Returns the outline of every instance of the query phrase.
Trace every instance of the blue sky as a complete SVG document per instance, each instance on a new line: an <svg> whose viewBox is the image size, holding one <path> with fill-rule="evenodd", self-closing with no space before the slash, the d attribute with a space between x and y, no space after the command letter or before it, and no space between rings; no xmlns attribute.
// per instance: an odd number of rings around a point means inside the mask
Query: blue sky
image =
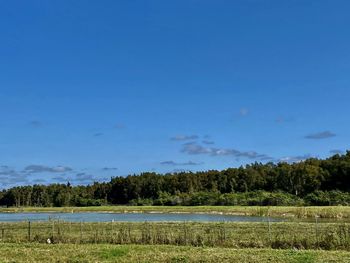
<svg viewBox="0 0 350 263"><path fill-rule="evenodd" d="M349 148L350 134L350 118L348 104L350 97L350 21L348 1L271 1L253 0L229 1L20 1L1 1L0 21L0 187L36 183L65 182L69 180L75 184L106 180L113 176L149 171L164 172L191 170L223 169L257 161L297 161L310 156L322 158Z"/></svg>

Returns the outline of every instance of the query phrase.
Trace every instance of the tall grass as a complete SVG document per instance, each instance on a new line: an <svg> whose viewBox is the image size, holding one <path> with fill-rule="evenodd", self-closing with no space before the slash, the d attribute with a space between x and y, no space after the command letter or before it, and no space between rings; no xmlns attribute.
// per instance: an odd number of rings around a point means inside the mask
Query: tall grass
<svg viewBox="0 0 350 263"><path fill-rule="evenodd" d="M323 249L333 250L337 249L350 250L350 223L305 223L291 222L241 223L147 223L119 223L115 222L101 223L77 223L53 221L49 222L33 222L29 231L27 222L15 223L0 223L1 234L1 242L8 243L34 242L45 243L49 238L51 243L90 243L97 244L101 243L118 244L159 244L240 248L272 248Z"/></svg>

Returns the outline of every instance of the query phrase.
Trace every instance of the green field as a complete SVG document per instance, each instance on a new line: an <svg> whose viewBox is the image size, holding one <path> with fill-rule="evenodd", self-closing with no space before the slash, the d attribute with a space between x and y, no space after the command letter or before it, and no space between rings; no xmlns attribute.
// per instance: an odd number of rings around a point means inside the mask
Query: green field
<svg viewBox="0 0 350 263"><path fill-rule="evenodd" d="M26 243L24 244L2 244L0 247L0 262L122 262L168 262L172 263L199 262L239 262L262 263L266 262L275 263L280 262L299 263L309 263L332 262L336 263L346 262L350 262L350 252L340 251L330 251L310 250L306 251L288 250L256 249L207 248L184 246L152 245L121 245L91 244L78 245L56 244L55 245Z"/></svg>
<svg viewBox="0 0 350 263"><path fill-rule="evenodd" d="M35 208L31 207L19 208L2 208L1 212L103 212L130 213L136 212L147 213L217 213L237 215L272 216L284 217L288 220L281 222L230 222L218 223L180 222L138 223L118 222L92 223L68 222L53 220L42 222L36 222L0 223L0 262L251 262L288 262L292 263L299 262L350 262L350 208L341 206L333 207L238 207L204 206L197 207L113 206L89 207ZM320 220L315 220L315 216L329 219L324 221ZM49 238L52 244L46 244Z"/></svg>
<svg viewBox="0 0 350 263"><path fill-rule="evenodd" d="M0 208L0 212L104 212L127 213L137 212L146 213L154 212L169 213L218 213L236 215L264 216L268 215L277 217L300 218L309 218L317 216L324 218L350 218L350 206L334 206L300 207L276 206L272 207L260 206L98 206L94 207L22 207Z"/></svg>
<svg viewBox="0 0 350 263"><path fill-rule="evenodd" d="M186 245L200 247L252 248L299 249L308 249L345 250L350 251L350 223L323 223L289 222L270 223L266 222L252 223L197 223L193 222L183 223L168 222L160 223L125 223L117 222L95 223L76 223L56 221L48 222L35 222L9 223L0 223L0 240L4 243L24 243L29 241L37 243L45 243L48 238L54 243L87 244L125 244L160 245Z"/></svg>

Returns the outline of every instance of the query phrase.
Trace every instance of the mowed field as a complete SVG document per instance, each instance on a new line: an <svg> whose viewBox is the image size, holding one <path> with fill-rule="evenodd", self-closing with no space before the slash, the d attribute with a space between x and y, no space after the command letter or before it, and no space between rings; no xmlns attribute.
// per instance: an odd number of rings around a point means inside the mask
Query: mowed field
<svg viewBox="0 0 350 263"><path fill-rule="evenodd" d="M304 251L292 250L254 249L205 248L201 247L158 245L119 245L97 244L44 244L25 243L21 244L1 244L0 249L0 262L118 262L122 263L137 262L168 262L173 263L184 262L236 262L263 263L267 262L272 263L278 262L303 263L317 263L324 262L345 263L350 262L350 252L340 251L302 250Z"/></svg>

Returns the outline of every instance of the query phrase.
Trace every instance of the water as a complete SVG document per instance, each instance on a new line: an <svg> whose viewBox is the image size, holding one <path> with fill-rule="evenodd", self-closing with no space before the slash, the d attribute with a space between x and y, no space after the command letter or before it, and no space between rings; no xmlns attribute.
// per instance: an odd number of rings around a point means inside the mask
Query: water
<svg viewBox="0 0 350 263"><path fill-rule="evenodd" d="M184 214L168 213L103 213L93 212L87 213L82 213L0 213L0 222L5 222L34 221L46 221L50 219L56 219L73 222L109 222L113 221L118 222L182 222L188 221L203 222L266 222L268 218L262 217L243 216L210 214L200 214L188 213ZM281 221L280 219L270 218L270 221Z"/></svg>

